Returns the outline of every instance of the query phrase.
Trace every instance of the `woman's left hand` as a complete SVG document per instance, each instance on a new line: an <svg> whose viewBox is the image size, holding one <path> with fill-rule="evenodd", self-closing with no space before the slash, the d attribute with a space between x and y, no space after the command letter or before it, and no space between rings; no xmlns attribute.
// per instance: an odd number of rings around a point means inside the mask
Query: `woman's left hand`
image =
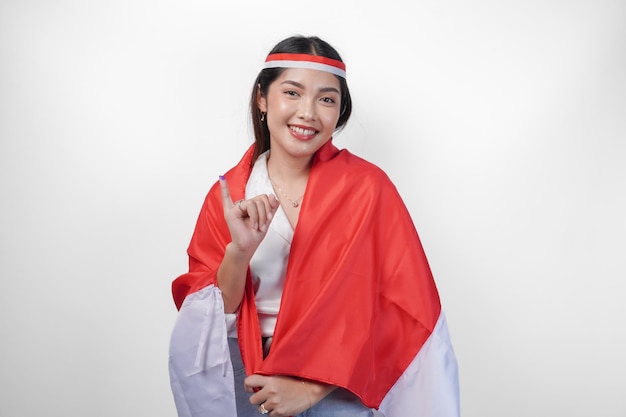
<svg viewBox="0 0 626 417"><path fill-rule="evenodd" d="M256 391L250 398L250 403L259 405L259 412L265 415L264 411L268 412L270 417L276 417L293 416L312 407L332 391L335 387L331 385L285 376L264 376L255 374L246 378L244 382L247 393Z"/></svg>

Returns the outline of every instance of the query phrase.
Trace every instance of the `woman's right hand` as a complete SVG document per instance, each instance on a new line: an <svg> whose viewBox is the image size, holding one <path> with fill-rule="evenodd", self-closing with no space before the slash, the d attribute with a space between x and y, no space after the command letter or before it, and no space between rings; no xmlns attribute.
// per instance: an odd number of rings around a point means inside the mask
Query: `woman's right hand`
<svg viewBox="0 0 626 417"><path fill-rule="evenodd" d="M233 249L243 254L247 254L251 257L265 236L270 225L271 221L279 206L279 202L275 196L262 194L246 200L240 200L233 203L230 193L227 182L224 177L220 176L220 184L225 218L231 235Z"/></svg>

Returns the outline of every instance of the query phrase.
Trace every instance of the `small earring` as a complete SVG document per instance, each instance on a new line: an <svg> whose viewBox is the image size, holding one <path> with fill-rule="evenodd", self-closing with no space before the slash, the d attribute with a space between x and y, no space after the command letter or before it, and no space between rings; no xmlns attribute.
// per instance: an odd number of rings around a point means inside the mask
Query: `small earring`
<svg viewBox="0 0 626 417"><path fill-rule="evenodd" d="M265 112L261 112L261 116L260 120L261 122L265 121Z"/></svg>

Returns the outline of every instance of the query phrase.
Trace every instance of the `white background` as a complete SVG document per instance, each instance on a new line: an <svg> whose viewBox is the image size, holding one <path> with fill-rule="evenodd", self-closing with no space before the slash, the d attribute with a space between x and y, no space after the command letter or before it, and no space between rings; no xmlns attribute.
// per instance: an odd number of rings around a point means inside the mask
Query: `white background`
<svg viewBox="0 0 626 417"><path fill-rule="evenodd" d="M319 35L335 46L345 59L355 106L349 126L334 141L382 167L395 182L413 216L437 280L459 362L463 417L539 416L626 417L626 254L626 99L626 2L617 0L470 1L290 1L230 2L178 0L76 1L0 1L0 416L174 417L167 371L168 341L176 312L169 292L172 279L186 271L186 250L204 194L220 174L235 163L252 140L247 116L248 92L266 54L278 40L293 34Z"/></svg>

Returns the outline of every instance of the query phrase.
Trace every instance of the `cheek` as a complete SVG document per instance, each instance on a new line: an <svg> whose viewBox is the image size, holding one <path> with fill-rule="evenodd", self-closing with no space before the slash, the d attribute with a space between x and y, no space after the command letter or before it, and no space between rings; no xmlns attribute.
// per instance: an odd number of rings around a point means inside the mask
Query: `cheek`
<svg viewBox="0 0 626 417"><path fill-rule="evenodd" d="M339 119L339 111L334 109L330 110L331 109L325 109L329 111L321 112L320 114L320 118L321 118L325 128L334 130L335 126L336 126Z"/></svg>
<svg viewBox="0 0 626 417"><path fill-rule="evenodd" d="M293 111L294 105L294 101L286 99L283 97L276 95L272 95L268 101L268 107L270 111L274 112L283 113L287 113Z"/></svg>

